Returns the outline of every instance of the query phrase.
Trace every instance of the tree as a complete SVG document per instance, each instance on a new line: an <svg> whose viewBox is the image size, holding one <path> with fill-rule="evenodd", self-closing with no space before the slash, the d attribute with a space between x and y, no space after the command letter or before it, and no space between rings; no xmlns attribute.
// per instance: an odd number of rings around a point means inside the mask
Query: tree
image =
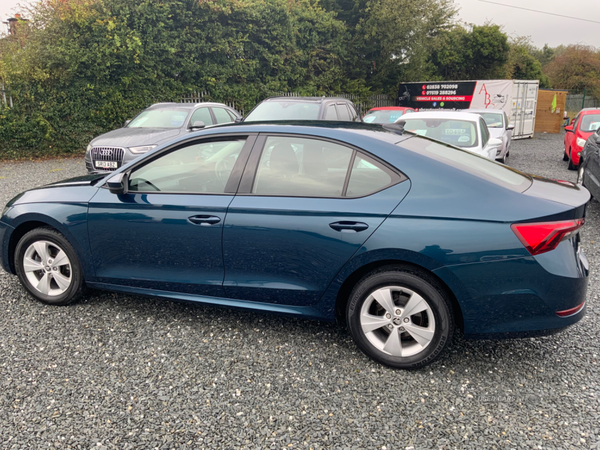
<svg viewBox="0 0 600 450"><path fill-rule="evenodd" d="M543 73L541 64L534 55L537 54L544 54L532 45L529 37L522 37L511 40L509 56L506 66L506 77L511 79L530 80L539 80L541 88L550 88L550 83L548 77ZM545 46L547 52L552 50Z"/></svg>
<svg viewBox="0 0 600 450"><path fill-rule="evenodd" d="M435 68L435 72L443 80L459 80L504 78L506 74L504 66L508 60L510 48L506 34L496 25L487 24L482 26L472 26L469 30L461 26L456 26L450 30L441 33L434 43L431 54L431 61Z"/></svg>
<svg viewBox="0 0 600 450"><path fill-rule="evenodd" d="M597 98L600 98L600 50L590 46L578 45L572 45L565 48L543 69L548 76L553 87L561 89L575 90L580 91L585 89Z"/></svg>

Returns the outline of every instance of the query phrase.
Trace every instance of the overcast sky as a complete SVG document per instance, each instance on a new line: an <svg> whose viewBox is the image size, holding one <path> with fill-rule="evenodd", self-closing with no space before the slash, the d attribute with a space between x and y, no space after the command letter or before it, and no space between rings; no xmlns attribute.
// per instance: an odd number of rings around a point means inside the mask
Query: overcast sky
<svg viewBox="0 0 600 450"><path fill-rule="evenodd" d="M562 44L582 44L600 47L600 0L491 0L493 4L478 0L454 0L456 6L460 8L459 18L465 22L481 25L488 21L502 26L504 31L509 37L530 36L535 46L541 47L546 43L552 47ZM3 22L14 14L17 4L26 4L27 0L0 0L0 18ZM556 16L509 7L514 6L595 21L591 22ZM5 33L6 27L2 26L1 31ZM507 6L503 6L493 3L499 3Z"/></svg>

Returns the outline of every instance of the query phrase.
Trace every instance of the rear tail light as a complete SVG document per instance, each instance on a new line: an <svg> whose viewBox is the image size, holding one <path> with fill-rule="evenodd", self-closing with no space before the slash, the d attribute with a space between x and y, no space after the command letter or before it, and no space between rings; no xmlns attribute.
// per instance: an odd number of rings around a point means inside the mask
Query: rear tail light
<svg viewBox="0 0 600 450"><path fill-rule="evenodd" d="M567 310L557 311L556 310L556 314L560 317L568 317L578 313L582 310L585 305L585 301L579 305L573 308Z"/></svg>
<svg viewBox="0 0 600 450"><path fill-rule="evenodd" d="M551 222L516 224L512 224L511 228L521 242L532 255L536 255L550 251L556 248L561 241L567 238L584 224L584 218L574 220Z"/></svg>

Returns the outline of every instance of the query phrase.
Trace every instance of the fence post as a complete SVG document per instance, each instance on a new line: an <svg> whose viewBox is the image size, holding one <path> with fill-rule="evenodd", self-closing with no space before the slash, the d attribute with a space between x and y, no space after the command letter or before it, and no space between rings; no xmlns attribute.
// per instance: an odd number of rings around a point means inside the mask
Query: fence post
<svg viewBox="0 0 600 450"><path fill-rule="evenodd" d="M582 105L581 109L584 109L585 105L586 89L584 88L582 101Z"/></svg>

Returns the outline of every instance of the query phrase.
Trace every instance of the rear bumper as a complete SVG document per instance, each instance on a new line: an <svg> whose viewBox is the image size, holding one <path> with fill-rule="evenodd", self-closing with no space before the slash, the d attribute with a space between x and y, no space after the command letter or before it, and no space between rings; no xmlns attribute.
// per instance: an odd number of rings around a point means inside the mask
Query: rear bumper
<svg viewBox="0 0 600 450"><path fill-rule="evenodd" d="M552 334L576 323L583 318L586 312L586 305L570 314L562 317L556 312L567 311L577 307L587 301L588 271L587 261L582 253L573 251L572 243L565 241L555 250L543 255L496 262L461 265L447 268L469 288L470 298L459 300L463 314L465 338L498 338L535 336Z"/></svg>

